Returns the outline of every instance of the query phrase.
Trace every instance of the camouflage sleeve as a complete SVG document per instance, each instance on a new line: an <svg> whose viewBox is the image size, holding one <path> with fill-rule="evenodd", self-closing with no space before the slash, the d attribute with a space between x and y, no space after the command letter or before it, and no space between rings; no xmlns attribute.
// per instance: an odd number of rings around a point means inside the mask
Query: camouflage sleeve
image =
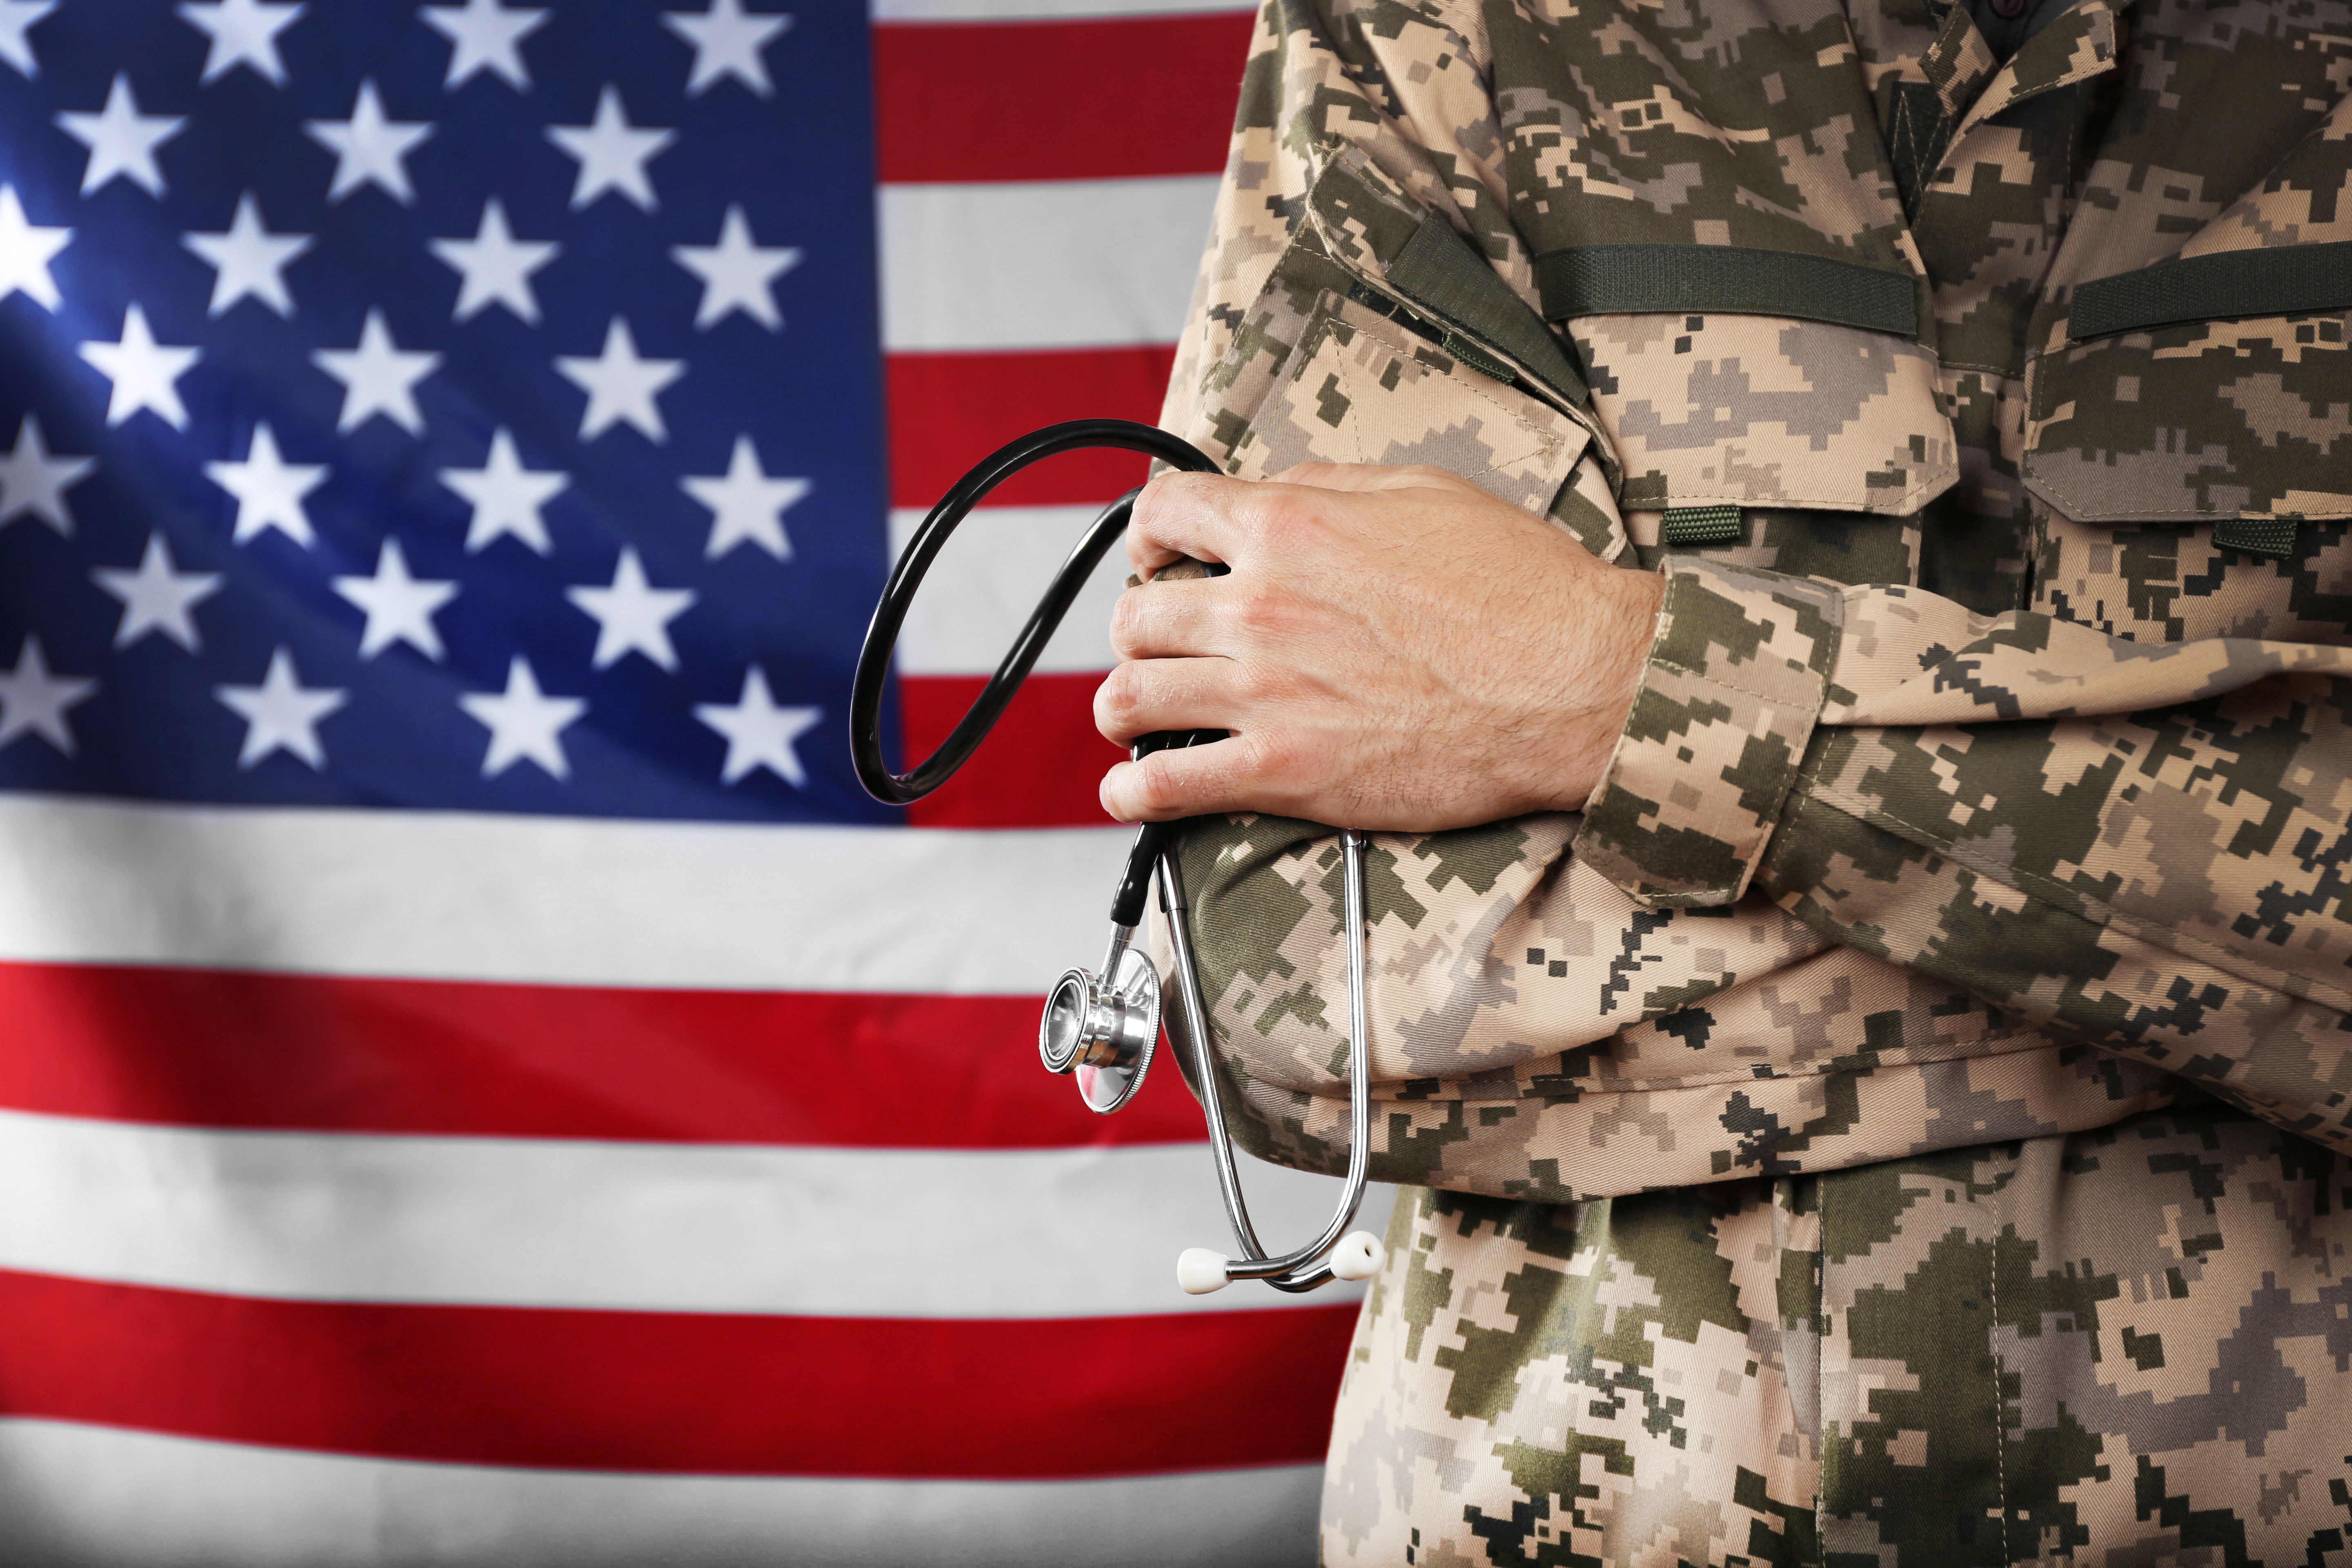
<svg viewBox="0 0 2352 1568"><path fill-rule="evenodd" d="M1498 274L1532 309L1538 300L1528 254L1507 216L1500 127L1487 85L1489 45L1477 6L1454 0L1265 0L1244 71L1231 146L1183 340L1180 342L1160 424L1181 433L1199 425L1204 375L1229 356L1266 283L1305 218L1307 194L1336 156L1350 154L1416 206L1443 217L1476 242Z"/></svg>
<svg viewBox="0 0 2352 1568"><path fill-rule="evenodd" d="M1913 972L1956 984L2007 1012L2179 1074L2294 1131L2352 1147L2352 923L2346 919L2352 879L2352 648L2227 637L2149 645L2032 612L1985 616L1913 588L1833 585L1683 557L1674 561L1660 628L1632 715L1575 848L1636 902L1652 908L1722 906L1753 887L1820 932Z"/></svg>

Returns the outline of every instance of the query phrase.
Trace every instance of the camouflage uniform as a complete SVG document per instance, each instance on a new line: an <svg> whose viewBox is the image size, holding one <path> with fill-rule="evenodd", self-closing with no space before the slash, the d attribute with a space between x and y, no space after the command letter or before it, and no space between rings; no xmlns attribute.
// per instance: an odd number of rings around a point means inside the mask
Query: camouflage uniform
<svg viewBox="0 0 2352 1568"><path fill-rule="evenodd" d="M1267 0L1247 71L1234 151L1166 419L1246 478L1306 458L1444 466L1667 586L1632 718L1589 810L1433 836L1380 836L1371 866L1376 1178L1407 1183L1336 1415L1323 1542L1329 1563L2352 1563L2352 5L2344 0L2080 0L2000 63L1961 5L1921 0ZM1310 823L1241 817L1196 824L1183 847L1234 1134L1267 1158L1334 1171L1345 1148L1344 979L1334 837Z"/></svg>

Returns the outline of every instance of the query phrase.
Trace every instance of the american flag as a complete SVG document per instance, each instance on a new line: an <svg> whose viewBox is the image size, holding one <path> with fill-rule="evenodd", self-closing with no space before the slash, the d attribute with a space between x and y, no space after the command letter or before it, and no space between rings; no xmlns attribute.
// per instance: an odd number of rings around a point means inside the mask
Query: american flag
<svg viewBox="0 0 2352 1568"><path fill-rule="evenodd" d="M903 815L858 792L844 735L847 676L892 546L963 466L1005 437L1064 416L1153 416L1205 223L1250 23L1245 13L1109 0L885 0L876 15L845 4L0 0L0 1557L9 1563L1303 1563L1351 1300L1174 1292L1174 1251L1223 1241L1194 1109L1171 1073L1106 1121L1034 1065L1034 1006L1058 969L1096 956L1123 838L1093 803L1108 749L1087 721L1114 563L967 778ZM1040 468L973 519L908 629L890 712L912 754L944 734L1085 518L1138 476L1133 458ZM1285 1237L1320 1221L1328 1184L1260 1173L1268 1225Z"/></svg>

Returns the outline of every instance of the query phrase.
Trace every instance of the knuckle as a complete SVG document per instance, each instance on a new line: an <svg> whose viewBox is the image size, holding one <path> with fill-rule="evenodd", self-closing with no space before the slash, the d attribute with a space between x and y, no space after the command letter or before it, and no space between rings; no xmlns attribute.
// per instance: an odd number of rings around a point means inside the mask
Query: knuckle
<svg viewBox="0 0 2352 1568"><path fill-rule="evenodd" d="M1094 705L1097 727L1109 736L1115 731L1123 731L1128 722L1133 719L1143 700L1139 667L1134 663L1124 663L1110 671L1097 689Z"/></svg>
<svg viewBox="0 0 2352 1568"><path fill-rule="evenodd" d="M1286 487L1258 487L1254 492L1244 521L1249 530L1270 552L1287 553L1307 546L1319 530L1320 510L1306 490Z"/></svg>
<svg viewBox="0 0 2352 1568"><path fill-rule="evenodd" d="M1109 637L1113 650L1123 658L1131 658L1141 643L1149 624L1150 609L1143 601L1141 587L1124 590L1114 603L1109 624Z"/></svg>
<svg viewBox="0 0 2352 1568"><path fill-rule="evenodd" d="M1252 582L1232 593L1226 599L1228 616L1234 626L1262 637L1279 634L1288 624L1291 618L1287 595L1261 583Z"/></svg>
<svg viewBox="0 0 2352 1568"><path fill-rule="evenodd" d="M1161 760L1164 753L1157 753L1139 763L1134 777L1136 802L1147 815L1162 815L1176 811L1182 805L1180 783Z"/></svg>

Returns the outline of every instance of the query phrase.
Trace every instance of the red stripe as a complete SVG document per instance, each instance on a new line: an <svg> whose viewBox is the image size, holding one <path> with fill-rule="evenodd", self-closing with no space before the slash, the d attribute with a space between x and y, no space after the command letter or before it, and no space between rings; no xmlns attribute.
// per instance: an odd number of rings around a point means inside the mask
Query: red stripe
<svg viewBox="0 0 2352 1568"><path fill-rule="evenodd" d="M1034 1056L1039 999L614 989L245 973L183 969L1 963L0 1106L37 1112L180 1125L348 1132L895 1147L1003 1148L1198 1141L1203 1134L1199 1110L1167 1059L1131 1106L1110 1118L1085 1111L1069 1082L1045 1072Z"/></svg>
<svg viewBox="0 0 2352 1568"><path fill-rule="evenodd" d="M888 183L942 183L1110 178L1217 174L1223 166L1255 15L1234 12L1069 20L881 25L874 29L879 178Z"/></svg>
<svg viewBox="0 0 2352 1568"><path fill-rule="evenodd" d="M1107 826L1112 821L1099 805L1097 788L1104 772L1127 754L1096 731L1092 717L1092 696L1103 675L1091 673L1033 673L978 752L950 784L908 808L908 823L917 827L1013 827ZM980 695L985 677L901 676L898 695L906 756L910 763L931 753Z"/></svg>
<svg viewBox="0 0 2352 1568"><path fill-rule="evenodd" d="M1172 345L1055 351L893 354L886 361L892 506L929 510L971 465L1003 444L1039 427L1076 417L1117 417L1155 423L1174 358ZM1106 502L1142 481L1147 467L1141 456L1098 449L1058 457L1020 475L992 494L992 505L1055 505Z"/></svg>
<svg viewBox="0 0 2352 1568"><path fill-rule="evenodd" d="M331 1303L248 1299L0 1271L0 1415L73 1421L280 1447L465 1464L662 1473L1036 1479L1301 1463L1322 1458L1355 1304L1097 1320L893 1320Z"/></svg>

